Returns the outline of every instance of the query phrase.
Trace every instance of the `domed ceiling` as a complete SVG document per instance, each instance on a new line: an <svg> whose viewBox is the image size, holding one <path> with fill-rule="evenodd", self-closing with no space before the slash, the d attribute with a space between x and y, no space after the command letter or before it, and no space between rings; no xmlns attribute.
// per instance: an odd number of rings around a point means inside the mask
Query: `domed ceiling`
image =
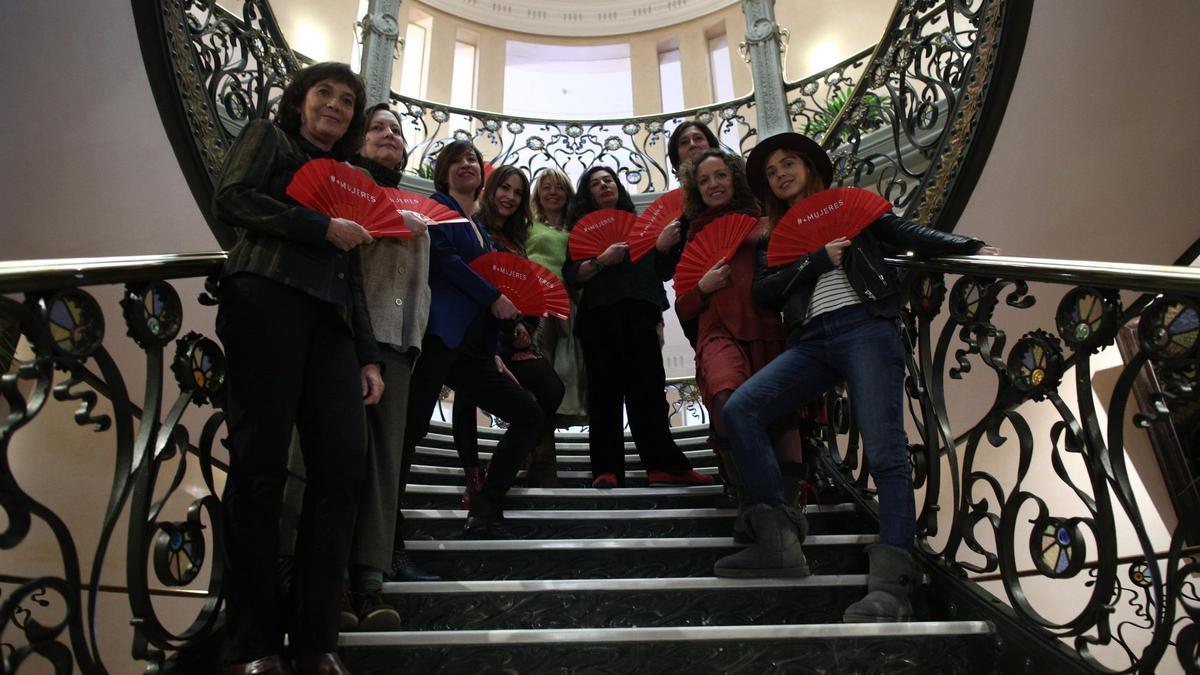
<svg viewBox="0 0 1200 675"><path fill-rule="evenodd" d="M587 2L576 0L422 0L423 4L471 21L511 31L546 36L567 36L576 37L622 35L671 26L705 15L734 4L738 0L594 0Z"/></svg>

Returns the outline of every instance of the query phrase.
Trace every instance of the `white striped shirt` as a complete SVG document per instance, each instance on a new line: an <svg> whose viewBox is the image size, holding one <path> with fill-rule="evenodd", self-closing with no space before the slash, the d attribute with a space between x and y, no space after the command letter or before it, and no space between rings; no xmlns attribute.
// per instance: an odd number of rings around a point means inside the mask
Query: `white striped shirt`
<svg viewBox="0 0 1200 675"><path fill-rule="evenodd" d="M849 282L844 269L838 267L819 276L812 294L805 319L806 323L821 314L855 304L860 304L861 300Z"/></svg>

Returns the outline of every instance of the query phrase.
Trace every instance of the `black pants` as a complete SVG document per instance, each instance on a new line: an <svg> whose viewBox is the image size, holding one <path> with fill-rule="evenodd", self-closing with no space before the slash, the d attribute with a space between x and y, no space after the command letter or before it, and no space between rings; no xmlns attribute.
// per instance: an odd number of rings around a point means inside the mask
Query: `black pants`
<svg viewBox="0 0 1200 675"><path fill-rule="evenodd" d="M552 428L557 410L565 394L565 386L549 361L544 358L516 361L506 360L506 365L524 389L532 394L542 411L544 418L543 429L539 437ZM479 466L477 433L476 404L465 392L456 391L455 404L452 414L452 431L455 446L464 468Z"/></svg>
<svg viewBox="0 0 1200 675"><path fill-rule="evenodd" d="M405 440L401 499L415 446L428 432L431 417L443 385L476 402L478 406L508 422L509 428L499 441L490 464L482 499L473 499L471 509L472 514L492 515L499 512L505 495L515 480L518 470L541 433L545 418L538 403L530 393L497 370L492 357L472 354L467 349L451 350L438 337L427 334L414 370L410 389Z"/></svg>
<svg viewBox="0 0 1200 675"><path fill-rule="evenodd" d="M637 450L646 470L686 471L691 468L689 461L674 443L669 430L665 389L665 376L657 330L660 314L654 306L644 302L630 301L615 305L585 310L580 335L588 380L587 392L590 421L589 444L593 476L611 472L624 484L624 442L622 412L623 402Z"/></svg>
<svg viewBox="0 0 1200 675"><path fill-rule="evenodd" d="M307 480L296 547L292 602L291 646L301 654L336 651L339 606L355 520L356 492L365 468L365 418L361 395L360 370L351 334L333 305L266 278L245 273L222 281L216 330L223 343L228 366L226 407L230 464L224 495L227 625L230 640L229 661L245 661L282 652L283 612L277 593L277 558L279 549L281 501L293 424L299 430Z"/></svg>

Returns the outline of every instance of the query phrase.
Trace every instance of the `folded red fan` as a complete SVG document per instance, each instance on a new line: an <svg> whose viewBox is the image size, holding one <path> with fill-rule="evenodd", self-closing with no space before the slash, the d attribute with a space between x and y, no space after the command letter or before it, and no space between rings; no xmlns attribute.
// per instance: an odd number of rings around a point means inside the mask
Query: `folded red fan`
<svg viewBox="0 0 1200 675"><path fill-rule="evenodd" d="M674 277L674 288L676 297L682 296L698 284L703 275L721 260L730 261L744 239L752 232L759 222L759 218L745 214L733 213L715 219L704 227L696 236L686 243Z"/></svg>
<svg viewBox="0 0 1200 675"><path fill-rule="evenodd" d="M469 267L487 281L498 288L514 305L521 314L527 316L547 316L547 293L546 286L537 270L540 266L514 254L502 252L488 252L469 262Z"/></svg>
<svg viewBox="0 0 1200 675"><path fill-rule="evenodd" d="M839 237L851 239L882 216L892 210L892 203L877 194L861 188L843 187L823 191L798 202L785 213L772 232L767 248L767 265L774 266L791 263Z"/></svg>
<svg viewBox="0 0 1200 675"><path fill-rule="evenodd" d="M577 261L597 257L613 244L627 241L628 233L636 218L635 213L614 209L599 209L581 218L572 228L568 240L568 249L571 259Z"/></svg>
<svg viewBox="0 0 1200 675"><path fill-rule="evenodd" d="M683 189L675 189L664 194L647 207L636 220L629 233L630 255L631 260L636 261L653 249L661 232L667 225L680 217L683 213L684 199Z"/></svg>
<svg viewBox="0 0 1200 675"><path fill-rule="evenodd" d="M404 225L402 216L371 178L353 166L330 159L317 159L305 163L295 174L285 193L304 206L333 217L349 219L361 225L375 236L411 237L411 233Z"/></svg>

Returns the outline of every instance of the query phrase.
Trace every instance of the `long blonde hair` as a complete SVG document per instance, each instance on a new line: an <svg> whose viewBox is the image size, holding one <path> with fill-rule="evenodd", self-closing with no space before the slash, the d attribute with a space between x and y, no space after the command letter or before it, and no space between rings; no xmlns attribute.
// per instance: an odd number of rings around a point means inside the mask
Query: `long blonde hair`
<svg viewBox="0 0 1200 675"><path fill-rule="evenodd" d="M571 180L563 171L552 167L548 167L539 171L531 189L531 204L533 217L535 221L548 224L545 212L540 201L540 185L546 180L556 181L566 194L566 199L563 206L561 216L561 223L565 226L567 219L567 212L575 195Z"/></svg>
<svg viewBox="0 0 1200 675"><path fill-rule="evenodd" d="M772 153L784 152L800 159L805 165L807 172L807 180L799 199L803 199L829 188L812 161L807 155L787 148L782 148ZM790 207L787 202L775 196L768 185L764 195L765 208L768 219L767 233L772 232L775 226Z"/></svg>

